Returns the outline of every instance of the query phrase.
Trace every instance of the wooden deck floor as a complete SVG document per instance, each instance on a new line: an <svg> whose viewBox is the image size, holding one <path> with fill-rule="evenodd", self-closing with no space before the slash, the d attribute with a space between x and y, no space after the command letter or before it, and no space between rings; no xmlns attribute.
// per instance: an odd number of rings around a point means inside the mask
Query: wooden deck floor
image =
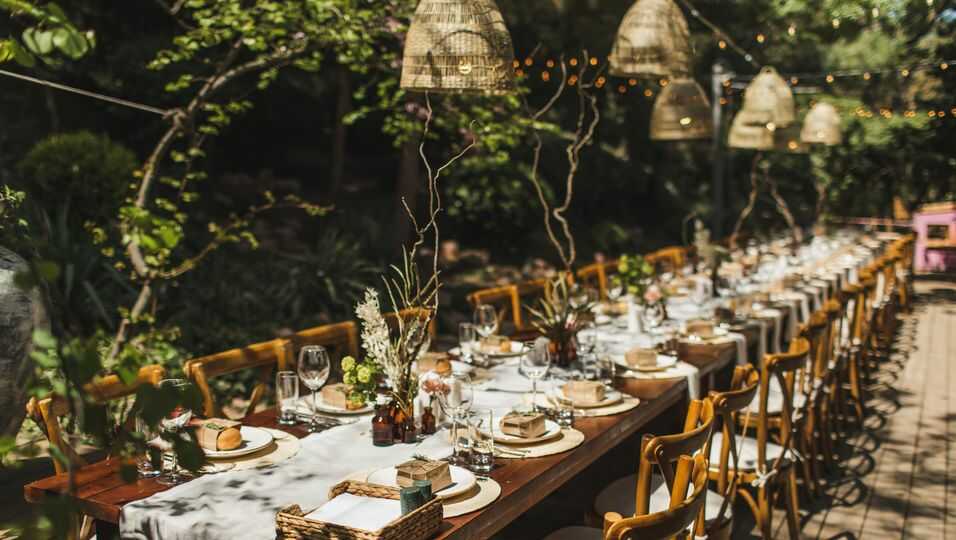
<svg viewBox="0 0 956 540"><path fill-rule="evenodd" d="M956 538L956 366L951 365L956 361L956 285L939 282L917 282L918 301L912 314L905 318L891 359L880 378L895 390L876 393L868 405L873 413L867 420L867 430L849 440L845 473L840 477L829 480L826 496L803 510L802 533L808 539L874 540L909 538ZM786 527L778 527L776 538L787 538Z"/></svg>

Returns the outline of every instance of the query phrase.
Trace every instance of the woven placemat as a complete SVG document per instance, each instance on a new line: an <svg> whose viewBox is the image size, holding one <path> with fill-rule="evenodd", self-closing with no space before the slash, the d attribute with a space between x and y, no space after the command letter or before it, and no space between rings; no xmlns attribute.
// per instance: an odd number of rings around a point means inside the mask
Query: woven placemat
<svg viewBox="0 0 956 540"><path fill-rule="evenodd" d="M563 429L560 437L540 443L523 445L517 444L509 444L495 443L506 451L510 450L516 452L514 455L498 454L498 459L522 459L543 457L565 452L573 449L582 444L585 439L585 435L581 432L572 428L567 429Z"/></svg>
<svg viewBox="0 0 956 540"><path fill-rule="evenodd" d="M500 495L502 490L500 484L491 478L479 478L478 482L471 490L456 497L443 500L443 514L444 518L450 518L459 516L480 510L492 504Z"/></svg>
<svg viewBox="0 0 956 540"><path fill-rule="evenodd" d="M273 436L273 443L267 447L255 453L230 459L218 459L210 460L214 465L233 464L232 471L244 470L273 465L289 459L296 455L300 448L300 440L292 435L279 430L262 428Z"/></svg>
<svg viewBox="0 0 956 540"><path fill-rule="evenodd" d="M603 407L580 409L575 409L575 418L587 418L609 416L623 413L635 408L641 403L639 398L624 395L622 399L616 403ZM538 407L551 408L554 406L546 395L539 394L537 401Z"/></svg>

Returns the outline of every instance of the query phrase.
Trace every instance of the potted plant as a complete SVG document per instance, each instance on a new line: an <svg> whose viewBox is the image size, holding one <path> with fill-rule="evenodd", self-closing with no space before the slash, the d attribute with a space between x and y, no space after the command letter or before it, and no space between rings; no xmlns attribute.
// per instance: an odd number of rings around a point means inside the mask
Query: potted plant
<svg viewBox="0 0 956 540"><path fill-rule="evenodd" d="M593 303L589 300L576 299L571 293L566 275L562 273L558 278L548 284L544 297L539 302L537 308L529 306L527 308L532 317L532 324L542 335L548 338L550 351L554 356L555 364L561 367L568 367L576 358L576 348L575 339L577 334L592 318Z"/></svg>

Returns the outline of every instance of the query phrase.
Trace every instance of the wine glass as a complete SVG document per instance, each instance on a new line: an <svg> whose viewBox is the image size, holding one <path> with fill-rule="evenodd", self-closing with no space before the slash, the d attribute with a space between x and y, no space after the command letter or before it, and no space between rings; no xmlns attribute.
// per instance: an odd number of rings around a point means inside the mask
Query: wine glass
<svg viewBox="0 0 956 540"><path fill-rule="evenodd" d="M642 322L643 322L646 329L653 330L660 326L664 319L664 311L660 302L656 302L654 303L645 305L641 313Z"/></svg>
<svg viewBox="0 0 956 540"><path fill-rule="evenodd" d="M548 373L551 363L551 356L546 343L535 343L527 353L521 356L520 361L521 372L532 381L532 410L537 411L539 408L537 404L537 381L542 378Z"/></svg>
<svg viewBox="0 0 956 540"><path fill-rule="evenodd" d="M498 328L497 310L491 305L483 304L476 307L474 318L475 329L482 338L486 338L494 334Z"/></svg>
<svg viewBox="0 0 956 540"><path fill-rule="evenodd" d="M303 383L312 392L312 418L308 428L311 434L321 430L316 400L316 394L328 379L331 364L327 350L323 346L313 345L307 345L300 350L298 362L298 374Z"/></svg>
<svg viewBox="0 0 956 540"><path fill-rule="evenodd" d="M474 392L470 376L464 373L453 373L442 379L443 386L448 390L439 394L439 399L443 409L451 413L453 454L451 459L453 463L459 463L463 461L459 453L459 442L458 429L459 417L470 409L473 401Z"/></svg>
<svg viewBox="0 0 956 540"><path fill-rule="evenodd" d="M624 296L625 290L622 280L616 278L612 278L607 289L607 296L609 301L616 303Z"/></svg>
<svg viewBox="0 0 956 540"><path fill-rule="evenodd" d="M459 323L459 342L461 354L463 361L470 363L472 360L472 356L475 348L476 336L476 327L472 323L466 322Z"/></svg>
<svg viewBox="0 0 956 540"><path fill-rule="evenodd" d="M177 404L160 422L160 428L172 438L178 437L181 430L188 424L192 417L192 411L183 403L186 391L192 386L186 379L164 379L159 382L158 386L162 389L172 389L177 395ZM160 484L170 486L179 484L186 480L179 468L175 448L173 446L169 470L158 477L157 480Z"/></svg>

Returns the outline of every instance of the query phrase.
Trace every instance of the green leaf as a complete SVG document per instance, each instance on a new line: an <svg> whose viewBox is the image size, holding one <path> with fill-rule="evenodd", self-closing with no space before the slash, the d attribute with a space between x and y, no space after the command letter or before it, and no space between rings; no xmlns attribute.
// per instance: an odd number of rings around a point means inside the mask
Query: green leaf
<svg viewBox="0 0 956 540"><path fill-rule="evenodd" d="M17 42L13 40L8 42L14 59L16 62L25 67L32 67L35 65L36 61L34 56Z"/></svg>
<svg viewBox="0 0 956 540"><path fill-rule="evenodd" d="M35 28L29 28L24 31L22 36L24 43L30 51L37 55L48 55L53 49L53 36L52 32L45 30L39 30Z"/></svg>
<svg viewBox="0 0 956 540"><path fill-rule="evenodd" d="M53 30L52 42L55 47L68 56L74 59L80 58L87 52L89 48L85 39L79 32L74 29L63 27Z"/></svg>

